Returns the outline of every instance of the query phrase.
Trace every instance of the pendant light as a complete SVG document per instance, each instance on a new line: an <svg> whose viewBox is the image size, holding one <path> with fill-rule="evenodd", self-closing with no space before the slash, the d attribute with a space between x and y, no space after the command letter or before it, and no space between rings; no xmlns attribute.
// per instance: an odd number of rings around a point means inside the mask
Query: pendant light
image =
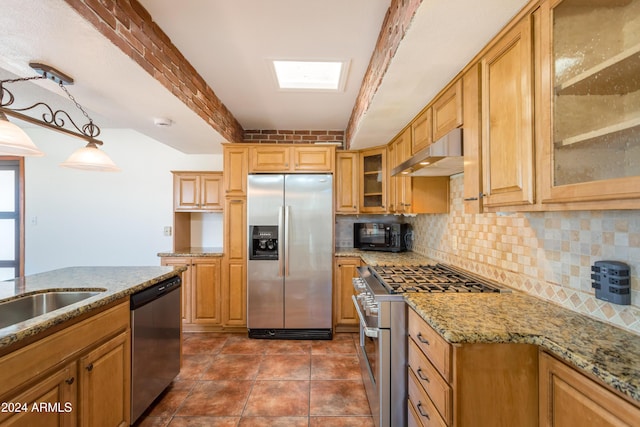
<svg viewBox="0 0 640 427"><path fill-rule="evenodd" d="M8 121L7 115L72 136L83 139L88 142L86 146L75 151L66 161L61 163L60 166L77 169L96 171L116 171L120 170L106 154L97 147L103 143L95 138L100 135L100 128L95 124L84 109L69 92L64 85L73 83L73 79L48 65L36 63L28 64L40 75L32 77L2 80L0 82L0 155L25 156L42 156L43 154L35 145L24 131L14 124ZM43 102L38 102L28 107L22 108L15 108L11 107L15 100L14 95L5 87L5 83L13 83L38 79L49 79L57 83L69 98L88 120L86 124L78 126L68 113L63 110L54 110L47 104ZM41 119L37 119L22 113L22 112L41 108L45 110ZM68 123L73 126L75 130L65 127Z"/></svg>

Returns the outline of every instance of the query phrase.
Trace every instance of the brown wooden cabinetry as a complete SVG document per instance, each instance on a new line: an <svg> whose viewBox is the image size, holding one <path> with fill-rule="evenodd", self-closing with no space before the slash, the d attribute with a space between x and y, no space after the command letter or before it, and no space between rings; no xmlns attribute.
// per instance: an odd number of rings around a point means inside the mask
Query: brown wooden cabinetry
<svg viewBox="0 0 640 427"><path fill-rule="evenodd" d="M224 191L225 197L232 196L241 196L246 195L247 188L246 188L248 169L248 148L240 146L228 144L223 144L223 163Z"/></svg>
<svg viewBox="0 0 640 427"><path fill-rule="evenodd" d="M352 279L358 276L356 268L361 265L361 261L359 257L335 257L334 274L334 331L339 332L354 332L358 330L359 320L353 304L352 297L354 294L354 289L352 283Z"/></svg>
<svg viewBox="0 0 640 427"><path fill-rule="evenodd" d="M331 146L315 146L310 144L302 146L272 145L250 146L250 172L319 172L324 171L329 172L333 171L334 165L335 147Z"/></svg>
<svg viewBox="0 0 640 427"><path fill-rule="evenodd" d="M533 111L533 51L532 37L533 15L526 15L488 50L481 60L482 74L482 154L484 205L491 206L525 205L534 203Z"/></svg>
<svg viewBox="0 0 640 427"><path fill-rule="evenodd" d="M394 213L408 213L412 212L412 177L400 175L398 176L389 176L389 212ZM389 171L411 157L411 128L406 128L403 132L394 139L388 146L388 153Z"/></svg>
<svg viewBox="0 0 640 427"><path fill-rule="evenodd" d="M461 80L457 80L454 84L449 87L446 91L436 98L432 105L433 127L433 140L436 141L447 134L447 133L463 124L463 107L462 103L463 89Z"/></svg>
<svg viewBox="0 0 640 427"><path fill-rule="evenodd" d="M424 110L412 121L411 126L412 155L414 154L430 145L433 141L432 109L429 107Z"/></svg>
<svg viewBox="0 0 640 427"><path fill-rule="evenodd" d="M228 326L246 326L246 273L247 251L247 239L246 198L228 198L225 203L224 234L225 262L223 271L222 308L223 323Z"/></svg>
<svg viewBox="0 0 640 427"><path fill-rule="evenodd" d="M387 208L387 170L386 147L360 151L360 212L367 213L385 213Z"/></svg>
<svg viewBox="0 0 640 427"><path fill-rule="evenodd" d="M36 413L30 405L28 412L0 413L0 425L83 426L130 426L130 335L129 322L130 314L128 298L94 315L44 337L5 355L0 358L0 402L23 402L29 404L52 403L60 411L47 410Z"/></svg>
<svg viewBox="0 0 640 427"><path fill-rule="evenodd" d="M223 177L221 172L173 172L174 176L174 211L187 211L191 212L198 211L211 212L222 211L223 207L222 200L222 185Z"/></svg>
<svg viewBox="0 0 640 427"><path fill-rule="evenodd" d="M463 197L465 213L470 214L482 213L483 207L482 174L481 147L481 125L480 68L479 64L475 64L462 76L463 94L463 120L464 124L463 128L464 134L463 140L464 148L464 193Z"/></svg>
<svg viewBox="0 0 640 427"><path fill-rule="evenodd" d="M635 426L640 425L640 408L619 396L604 386L590 379L564 363L541 351L539 360L540 368L539 376L540 380L539 390L540 412L540 426L552 427L597 426L601 427L626 426Z"/></svg>
<svg viewBox="0 0 640 427"><path fill-rule="evenodd" d="M538 351L536 346L524 344L470 344L452 345L445 340L413 310L409 308L408 331L408 411L410 424L426 426L469 426L492 427L498 425L533 427L538 425Z"/></svg>
<svg viewBox="0 0 640 427"><path fill-rule="evenodd" d="M335 207L336 213L345 214L353 214L358 213L359 193L359 156L358 152L346 151L339 151L336 155L335 192Z"/></svg>

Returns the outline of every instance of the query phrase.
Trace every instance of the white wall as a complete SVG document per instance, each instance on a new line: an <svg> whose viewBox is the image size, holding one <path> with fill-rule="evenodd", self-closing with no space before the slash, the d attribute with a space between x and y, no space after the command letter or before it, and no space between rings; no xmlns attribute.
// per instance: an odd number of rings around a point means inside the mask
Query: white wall
<svg viewBox="0 0 640 427"><path fill-rule="evenodd" d="M100 138L104 143L103 149L123 171L114 173L79 171L57 166L75 150L83 146L84 141L44 129L30 128L25 130L46 156L38 158L27 158L25 162L25 273L30 274L70 266L94 265L98 266L159 265L158 252L172 250L172 237L163 236L163 227L172 225L173 187L171 170L222 170L222 155L187 155L136 132L128 130L103 129ZM206 243L211 246L222 246L222 222L220 218Z"/></svg>

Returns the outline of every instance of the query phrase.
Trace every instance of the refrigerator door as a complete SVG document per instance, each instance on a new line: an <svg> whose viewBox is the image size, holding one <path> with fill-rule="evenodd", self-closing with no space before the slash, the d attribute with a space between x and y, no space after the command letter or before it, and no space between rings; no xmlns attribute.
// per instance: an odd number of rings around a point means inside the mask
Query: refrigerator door
<svg viewBox="0 0 640 427"><path fill-rule="evenodd" d="M283 275L284 265L284 259L282 242L279 242L278 260L251 260L248 255L247 282L247 328L252 329L278 329L284 327L284 279ZM249 175L247 193L247 220L250 231L252 226L260 225L279 226L279 235L283 236L282 225L279 220L283 222L284 186L284 175Z"/></svg>
<svg viewBox="0 0 640 427"><path fill-rule="evenodd" d="M315 174L311 175L285 175L285 243L285 290L284 297L285 323L284 327L288 329L330 329L332 325L332 255L333 251L332 182L332 175Z"/></svg>

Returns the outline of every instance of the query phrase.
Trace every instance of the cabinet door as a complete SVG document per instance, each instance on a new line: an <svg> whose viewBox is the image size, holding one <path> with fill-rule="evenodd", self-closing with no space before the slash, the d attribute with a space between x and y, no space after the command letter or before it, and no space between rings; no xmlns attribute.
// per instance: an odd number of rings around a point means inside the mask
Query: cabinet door
<svg viewBox="0 0 640 427"><path fill-rule="evenodd" d="M263 147L251 147L250 152L250 162L251 160L250 172L287 172L291 170L291 147L283 146L267 146Z"/></svg>
<svg viewBox="0 0 640 427"><path fill-rule="evenodd" d="M334 147L324 147L311 146L307 147L293 147L293 170L296 171L321 172L329 172L333 171L335 151Z"/></svg>
<svg viewBox="0 0 640 427"><path fill-rule="evenodd" d="M190 211L200 209L200 176L197 174L176 174L174 177L174 209L177 211Z"/></svg>
<svg viewBox="0 0 640 427"><path fill-rule="evenodd" d="M429 107L417 116L411 124L411 130L412 134L411 138L412 142L412 154L414 154L430 145L433 141L432 136L432 109Z"/></svg>
<svg viewBox="0 0 640 427"><path fill-rule="evenodd" d="M483 188L486 195L484 199L485 206L501 206L534 204L533 171L533 131L532 127L533 111L532 74L532 16L526 16L511 30L502 37L487 53L482 60L483 98L482 123L483 136L482 143Z"/></svg>
<svg viewBox="0 0 640 427"><path fill-rule="evenodd" d="M395 213L408 213L412 212L412 182L413 178L408 176L402 176L400 175L392 178L395 182ZM410 128L408 128L395 139L395 166L397 166L411 157L411 132ZM390 189L390 194L394 191Z"/></svg>
<svg viewBox="0 0 640 427"><path fill-rule="evenodd" d="M113 338L95 349L80 359L80 426L130 426L130 333L127 331Z"/></svg>
<svg viewBox="0 0 640 427"><path fill-rule="evenodd" d="M225 275L223 293L224 293L223 300L223 326L246 326L246 307L247 303L246 286L246 263L230 262L225 266Z"/></svg>
<svg viewBox="0 0 640 427"><path fill-rule="evenodd" d="M541 6L541 30L540 77L542 107L540 133L543 144L541 193L543 203L613 201L606 208L640 208L640 78L640 32L638 26L638 14L640 0L588 2L564 1L545 1ZM597 208L606 206L598 203Z"/></svg>
<svg viewBox="0 0 640 427"><path fill-rule="evenodd" d="M246 196L247 187L248 163L248 153L249 151L247 147L242 147L223 145L224 159L224 187L226 196Z"/></svg>
<svg viewBox="0 0 640 427"><path fill-rule="evenodd" d="M77 425L77 416L78 412L77 399L76 365L75 362L54 372L43 379L39 378L32 387L16 396L9 396L1 401L8 406L0 412L0 427L19 426L60 427L72 427Z"/></svg>
<svg viewBox="0 0 640 427"><path fill-rule="evenodd" d="M368 213L385 213L386 209L387 188L387 170L386 147L360 152L360 211Z"/></svg>
<svg viewBox="0 0 640 427"><path fill-rule="evenodd" d="M464 197L463 195L465 213L469 214L482 213L482 208L483 194L482 190L481 157L481 129L480 114L481 110L480 95L480 67L477 63L467 71L462 78L463 90L463 127L464 135L463 139L464 149Z"/></svg>
<svg viewBox="0 0 640 427"><path fill-rule="evenodd" d="M353 278L358 277L356 267L360 266L360 258L355 258L335 257L334 314L334 322L335 326L347 326L358 327L359 321L351 297L355 294L352 282Z"/></svg>
<svg viewBox="0 0 640 427"><path fill-rule="evenodd" d="M192 294L191 298L192 312L192 323L213 325L221 323L220 305L220 260L208 258L194 258L192 266Z"/></svg>
<svg viewBox="0 0 640 427"><path fill-rule="evenodd" d="M246 243L247 224L246 221L246 199L227 199L225 202L224 220L225 224L225 234L224 245L226 254L228 259L234 261L245 260L247 248Z"/></svg>
<svg viewBox="0 0 640 427"><path fill-rule="evenodd" d="M336 156L336 178L335 182L336 190L336 213L349 213L353 214L358 212L358 188L359 176L358 172L359 156L357 152L339 152Z"/></svg>
<svg viewBox="0 0 640 427"><path fill-rule="evenodd" d="M191 322L191 279L192 271L190 258L176 257L161 257L161 265L166 266L182 266L187 267L187 270L181 273L181 307L182 321L186 323Z"/></svg>
<svg viewBox="0 0 640 427"><path fill-rule="evenodd" d="M435 100L432 107L433 123L433 140L435 141L442 137L452 130L462 125L463 121L463 116L462 95L463 93L461 80L457 80L454 84Z"/></svg>
<svg viewBox="0 0 640 427"><path fill-rule="evenodd" d="M602 386L584 376L568 366L545 353L541 353L539 359L539 380L540 426L566 427L583 426L596 426L600 427L615 426L640 426L640 408L636 407Z"/></svg>
<svg viewBox="0 0 640 427"><path fill-rule="evenodd" d="M223 211L222 188L222 174L216 173L218 174L203 174L200 178L200 209L208 211Z"/></svg>

